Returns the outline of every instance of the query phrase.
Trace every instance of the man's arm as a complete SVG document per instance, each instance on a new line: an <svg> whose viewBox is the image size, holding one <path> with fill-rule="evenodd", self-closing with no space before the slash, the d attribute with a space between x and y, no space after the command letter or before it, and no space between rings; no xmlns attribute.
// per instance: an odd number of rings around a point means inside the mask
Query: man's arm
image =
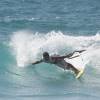
<svg viewBox="0 0 100 100"><path fill-rule="evenodd" d="M79 56L80 55L72 57L71 56L76 52L77 52L81 53L87 50L78 50L80 51L75 51L67 55L58 57L56 57L60 59L61 58L62 59L67 58L71 59Z"/></svg>
<svg viewBox="0 0 100 100"><path fill-rule="evenodd" d="M81 53L87 50L78 50L76 51L75 51L65 56L63 56L63 58L67 58L71 59L79 56L79 55L72 57L75 52L77 52Z"/></svg>
<svg viewBox="0 0 100 100"><path fill-rule="evenodd" d="M32 65L41 63L42 62L44 61L42 60L38 61L37 61L33 63L32 64Z"/></svg>
<svg viewBox="0 0 100 100"><path fill-rule="evenodd" d="M78 50L76 51L75 51L65 56L61 56L64 58L68 58L71 59L79 56L79 55L72 57L75 52L77 52L81 53L87 50Z"/></svg>

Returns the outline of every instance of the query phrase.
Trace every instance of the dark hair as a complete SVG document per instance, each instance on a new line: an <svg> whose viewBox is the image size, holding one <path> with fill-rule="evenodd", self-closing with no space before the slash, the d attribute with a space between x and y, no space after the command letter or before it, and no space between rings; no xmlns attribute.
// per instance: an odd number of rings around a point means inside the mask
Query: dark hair
<svg viewBox="0 0 100 100"><path fill-rule="evenodd" d="M49 57L49 53L48 52L44 52L43 55L43 57Z"/></svg>
<svg viewBox="0 0 100 100"><path fill-rule="evenodd" d="M48 52L44 52L43 54L43 58L45 61L49 61L49 53Z"/></svg>

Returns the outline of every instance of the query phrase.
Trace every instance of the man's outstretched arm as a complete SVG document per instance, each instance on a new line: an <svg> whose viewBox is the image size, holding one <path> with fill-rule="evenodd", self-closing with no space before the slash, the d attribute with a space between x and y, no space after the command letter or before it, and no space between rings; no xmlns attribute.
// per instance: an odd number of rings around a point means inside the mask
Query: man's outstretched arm
<svg viewBox="0 0 100 100"><path fill-rule="evenodd" d="M87 50L77 50L79 51L75 51L67 55L58 57L56 58L64 58L62 59L67 58L71 59L79 56L80 55L72 57L75 52L77 52L81 53Z"/></svg>
<svg viewBox="0 0 100 100"><path fill-rule="evenodd" d="M33 61L32 65L41 63L42 62L44 61L42 60L34 62Z"/></svg>
<svg viewBox="0 0 100 100"><path fill-rule="evenodd" d="M79 56L79 55L72 57L75 52L81 53L87 50L79 50L75 51L65 56L65 57L68 56L66 57L71 59Z"/></svg>
<svg viewBox="0 0 100 100"><path fill-rule="evenodd" d="M78 50L76 51L75 51L65 56L62 57L65 58L70 58L71 59L79 56L79 55L72 57L75 52L77 52L81 53L87 50Z"/></svg>

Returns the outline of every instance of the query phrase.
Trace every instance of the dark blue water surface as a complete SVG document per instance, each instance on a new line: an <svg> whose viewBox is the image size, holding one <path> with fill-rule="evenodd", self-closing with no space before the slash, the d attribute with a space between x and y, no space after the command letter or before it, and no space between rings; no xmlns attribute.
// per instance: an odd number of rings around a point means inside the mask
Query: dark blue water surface
<svg viewBox="0 0 100 100"><path fill-rule="evenodd" d="M47 32L53 30L58 30L62 31L66 33L67 32L75 34L83 34L85 35L90 34L94 34L98 31L100 27L99 22L100 24L100 7L99 5L100 1L98 0L83 0L85 1L78 0L72 1L74 0L42 0L44 1L38 0L16 0L18 1L12 0L1 0L0 3L0 33L8 34L11 32L18 30L26 29L30 29L34 31L43 32Z"/></svg>

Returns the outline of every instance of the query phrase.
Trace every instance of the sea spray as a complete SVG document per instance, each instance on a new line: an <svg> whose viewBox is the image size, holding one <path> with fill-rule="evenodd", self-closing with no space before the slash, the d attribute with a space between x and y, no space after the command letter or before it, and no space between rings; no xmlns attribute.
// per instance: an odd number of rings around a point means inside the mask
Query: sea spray
<svg viewBox="0 0 100 100"><path fill-rule="evenodd" d="M51 54L49 55L58 54L62 55L67 54L73 52L75 50L80 50L85 49L86 51L81 55L84 60L84 63L87 64L92 61L94 63L95 60L93 59L97 59L100 58L100 54L99 53L100 49L99 44L100 46L100 35L98 34L94 36L73 36L65 35L61 32L58 32L52 31L46 34L34 33L26 31L17 31L19 32L15 32L12 34L10 43L13 50L13 53L15 56L17 64L19 67L23 67L28 65L38 60L42 59L42 53L45 51L47 51ZM96 64L99 64L99 61L97 61ZM95 58L93 57L96 56Z"/></svg>

